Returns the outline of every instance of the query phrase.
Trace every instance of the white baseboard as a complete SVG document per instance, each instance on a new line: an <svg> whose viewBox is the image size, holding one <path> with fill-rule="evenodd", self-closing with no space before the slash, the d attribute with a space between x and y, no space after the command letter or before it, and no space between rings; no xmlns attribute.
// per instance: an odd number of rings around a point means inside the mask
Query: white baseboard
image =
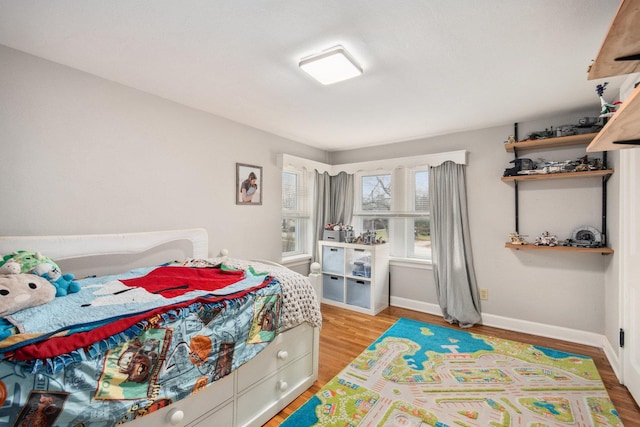
<svg viewBox="0 0 640 427"><path fill-rule="evenodd" d="M620 362L619 353L603 335L603 343L602 348L620 384L624 384Z"/></svg>
<svg viewBox="0 0 640 427"><path fill-rule="evenodd" d="M409 309L416 311L442 316L442 312L439 305L398 297L390 296L390 305L392 306Z"/></svg>
<svg viewBox="0 0 640 427"><path fill-rule="evenodd" d="M484 313L482 315L482 324L488 326L535 335L592 346L602 349L619 381L621 381L619 359L616 352L604 335L562 327L545 324ZM409 299L391 296L390 302L392 306L400 307L417 311L441 316L442 312L439 305L435 304L422 302Z"/></svg>

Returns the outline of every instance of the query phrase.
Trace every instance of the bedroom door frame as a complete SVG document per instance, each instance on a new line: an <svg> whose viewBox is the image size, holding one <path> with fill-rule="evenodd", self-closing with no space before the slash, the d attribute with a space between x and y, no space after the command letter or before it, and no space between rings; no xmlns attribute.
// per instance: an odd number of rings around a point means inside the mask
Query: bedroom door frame
<svg viewBox="0 0 640 427"><path fill-rule="evenodd" d="M620 152L620 231L620 245L621 249L620 270L621 326L624 331L624 345L621 350L622 381L636 401L640 404L640 340L637 334L637 326L640 322L640 225L637 220L640 215L640 193L636 185L640 182L640 149L627 149Z"/></svg>

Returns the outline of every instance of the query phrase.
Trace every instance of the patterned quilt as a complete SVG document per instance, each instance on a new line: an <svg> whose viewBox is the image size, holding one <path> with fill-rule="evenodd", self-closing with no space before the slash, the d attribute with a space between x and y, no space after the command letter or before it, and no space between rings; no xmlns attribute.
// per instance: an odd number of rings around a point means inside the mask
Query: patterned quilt
<svg viewBox="0 0 640 427"><path fill-rule="evenodd" d="M307 278L284 268L227 259L188 260L182 264L133 270L123 275L84 279L80 281L81 291L36 307L18 312L0 321L0 427L16 425L61 426L66 425L109 426L128 421L184 398L230 373L253 358L273 340L278 332L306 321L320 327L321 319L317 299Z"/></svg>
<svg viewBox="0 0 640 427"><path fill-rule="evenodd" d="M266 272L280 282L282 287L283 305L281 316L280 330L285 331L306 321L315 327L320 327L322 323L322 318L317 297L307 277L286 268L263 263L225 257L218 257L205 260L191 259L185 261L185 265L217 265L223 263L232 268L246 270L252 267L257 271Z"/></svg>

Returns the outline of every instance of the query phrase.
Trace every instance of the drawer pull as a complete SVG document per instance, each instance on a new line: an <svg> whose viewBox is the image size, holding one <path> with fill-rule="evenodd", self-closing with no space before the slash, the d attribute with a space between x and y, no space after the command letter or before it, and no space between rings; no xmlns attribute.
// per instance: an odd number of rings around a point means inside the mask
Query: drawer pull
<svg viewBox="0 0 640 427"><path fill-rule="evenodd" d="M277 354L277 358L284 361L285 360L288 358L288 352L285 350L279 350Z"/></svg>
<svg viewBox="0 0 640 427"><path fill-rule="evenodd" d="M285 391L288 389L288 383L284 380L279 380L277 384L277 387L278 391L284 392Z"/></svg>
<svg viewBox="0 0 640 427"><path fill-rule="evenodd" d="M181 424L184 418L184 412L180 409L176 408L172 408L168 413L166 417L167 421L172 425L177 425Z"/></svg>

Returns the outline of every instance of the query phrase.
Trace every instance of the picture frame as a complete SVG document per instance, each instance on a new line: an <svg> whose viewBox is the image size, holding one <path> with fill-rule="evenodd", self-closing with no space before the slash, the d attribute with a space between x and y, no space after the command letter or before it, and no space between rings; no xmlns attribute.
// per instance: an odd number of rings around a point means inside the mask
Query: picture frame
<svg viewBox="0 0 640 427"><path fill-rule="evenodd" d="M262 181L263 175L261 166L236 163L236 181L235 194L236 204L241 205L262 205L263 193L262 189L263 189Z"/></svg>

